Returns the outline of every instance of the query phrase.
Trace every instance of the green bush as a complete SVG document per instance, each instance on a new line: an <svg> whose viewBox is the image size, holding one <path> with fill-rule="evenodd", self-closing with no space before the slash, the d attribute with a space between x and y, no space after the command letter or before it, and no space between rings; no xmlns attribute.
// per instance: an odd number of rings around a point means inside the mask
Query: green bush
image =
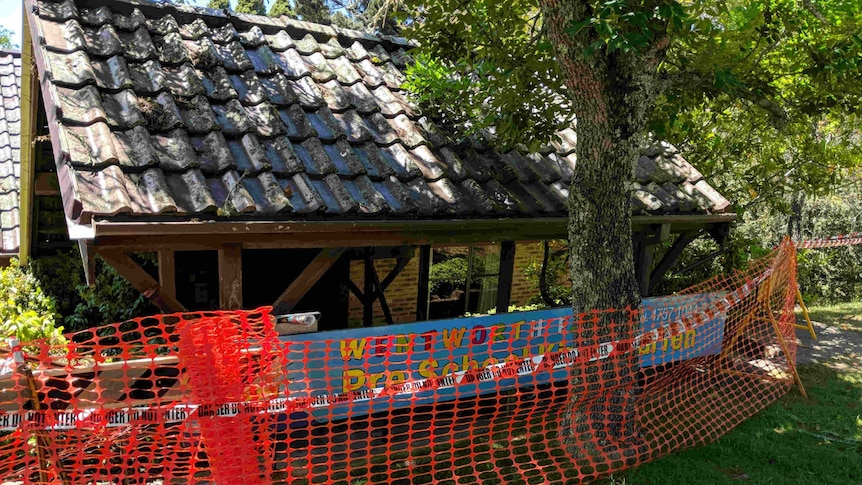
<svg viewBox="0 0 862 485"><path fill-rule="evenodd" d="M444 298L450 295L455 291L459 289L463 291L465 288L468 270L468 261L466 257L456 256L431 265L429 277L430 293Z"/></svg>
<svg viewBox="0 0 862 485"><path fill-rule="evenodd" d="M44 339L55 344L65 342L63 335L63 327L56 326L56 316L55 304L52 298L43 291L39 281L28 269L19 267L17 260L13 259L9 267L0 268L0 317L0 337L13 336L23 342Z"/></svg>
<svg viewBox="0 0 862 485"><path fill-rule="evenodd" d="M53 297L57 303L57 308L68 331L76 331L104 324L124 321L133 318L158 313L158 309L144 296L100 258L96 258L96 282L92 287L87 285L79 252L75 249L55 256L36 259L33 263L33 270L43 284L45 292ZM137 256L145 269L154 269L156 264L154 256Z"/></svg>
<svg viewBox="0 0 862 485"><path fill-rule="evenodd" d="M547 293L555 306L570 305L572 294L571 283L567 280L570 278L568 266L568 246L565 240L550 240L549 245L549 256L546 271L546 281ZM535 305L546 306L540 286L543 258L533 260L524 268L524 274L535 291L528 301L528 305ZM536 245L543 246L543 242Z"/></svg>

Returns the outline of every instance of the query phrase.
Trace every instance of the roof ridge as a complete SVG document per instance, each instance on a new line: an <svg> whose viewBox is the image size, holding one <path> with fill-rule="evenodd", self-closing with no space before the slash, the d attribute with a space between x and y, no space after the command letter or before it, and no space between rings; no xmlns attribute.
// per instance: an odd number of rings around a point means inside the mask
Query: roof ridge
<svg viewBox="0 0 862 485"><path fill-rule="evenodd" d="M229 9L213 9L208 7L173 3L168 0L103 0L95 3L94 7L108 3L125 4L132 8L150 8L157 9L168 14L172 11L182 14L188 14L218 18L226 20L233 24L234 20L260 26L264 25L273 26L315 34L324 35L352 40L388 44L398 47L411 48L418 46L418 42L404 37L385 34L378 32L373 33L331 25L327 25L295 19L287 16L271 17L262 15L239 13Z"/></svg>

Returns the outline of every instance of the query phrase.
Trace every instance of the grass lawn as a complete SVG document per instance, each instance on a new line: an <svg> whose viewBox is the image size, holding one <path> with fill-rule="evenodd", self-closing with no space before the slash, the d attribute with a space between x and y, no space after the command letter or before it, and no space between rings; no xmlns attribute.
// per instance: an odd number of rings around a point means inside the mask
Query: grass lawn
<svg viewBox="0 0 862 485"><path fill-rule="evenodd" d="M768 484L836 484L862 485L862 361L856 356L836 359L835 363L811 364L798 369L810 398L804 399L795 388L776 403L709 446L684 451L652 462L599 483L603 485ZM862 302L809 309L813 320L851 331L862 332Z"/></svg>

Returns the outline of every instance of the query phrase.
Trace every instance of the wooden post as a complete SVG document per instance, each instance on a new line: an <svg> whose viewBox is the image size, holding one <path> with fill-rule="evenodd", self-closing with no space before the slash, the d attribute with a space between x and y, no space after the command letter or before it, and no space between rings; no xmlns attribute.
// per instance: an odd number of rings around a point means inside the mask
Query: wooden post
<svg viewBox="0 0 862 485"><path fill-rule="evenodd" d="M242 309L242 268L241 245L237 244L225 244L218 250L219 286L219 303L220 309Z"/></svg>
<svg viewBox="0 0 862 485"><path fill-rule="evenodd" d="M647 235L643 233L636 233L633 239L633 243L635 252L635 266L636 276L641 296L648 296L649 292L650 271L652 266L653 254L652 248L647 241Z"/></svg>
<svg viewBox="0 0 862 485"><path fill-rule="evenodd" d="M373 304L374 300L372 296L374 292L374 278L376 277L373 259L371 258L370 249L366 249L366 253L364 259L364 275L363 279L364 283L363 292L366 298L363 307L363 326L370 327L373 323Z"/></svg>
<svg viewBox="0 0 862 485"><path fill-rule="evenodd" d="M276 313L286 313L291 311L302 298L325 273L331 268L344 252L345 248L328 248L322 250L309 264L306 268L288 287L273 304Z"/></svg>
<svg viewBox="0 0 862 485"><path fill-rule="evenodd" d="M430 279L431 251L431 245L424 245L419 247L419 266L418 285L416 309L416 321L423 321L429 319Z"/></svg>
<svg viewBox="0 0 862 485"><path fill-rule="evenodd" d="M496 307L496 313L507 313L510 302L514 270L515 251L516 249L514 241L503 241L501 246Z"/></svg>
<svg viewBox="0 0 862 485"><path fill-rule="evenodd" d="M664 278L665 274L676 264L683 251L689 244L700 236L699 231L680 234L669 250L661 259L654 270L650 273L647 294L651 296Z"/></svg>
<svg viewBox="0 0 862 485"><path fill-rule="evenodd" d="M160 250L158 254L159 282L163 294L175 299L176 297L176 284L175 261L175 251L167 249L165 250Z"/></svg>

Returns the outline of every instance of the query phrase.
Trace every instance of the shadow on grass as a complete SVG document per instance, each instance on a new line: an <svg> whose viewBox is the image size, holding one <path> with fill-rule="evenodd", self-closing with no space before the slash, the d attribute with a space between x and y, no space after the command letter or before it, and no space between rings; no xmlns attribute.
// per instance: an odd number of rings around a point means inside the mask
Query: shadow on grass
<svg viewBox="0 0 862 485"><path fill-rule="evenodd" d="M822 323L830 327L835 327L847 331L862 332L862 302L854 302L850 303L844 303L826 306L809 307L810 316L813 321ZM801 313L797 312L797 320L801 323Z"/></svg>
<svg viewBox="0 0 862 485"><path fill-rule="evenodd" d="M799 368L800 375L809 395L808 399L803 398L795 388L780 400L711 445L678 453L641 466L610 479L596 482L605 485L753 484L831 484L859 485L862 481L862 375L862 363L857 362L853 370L837 371L828 365L812 364Z"/></svg>

